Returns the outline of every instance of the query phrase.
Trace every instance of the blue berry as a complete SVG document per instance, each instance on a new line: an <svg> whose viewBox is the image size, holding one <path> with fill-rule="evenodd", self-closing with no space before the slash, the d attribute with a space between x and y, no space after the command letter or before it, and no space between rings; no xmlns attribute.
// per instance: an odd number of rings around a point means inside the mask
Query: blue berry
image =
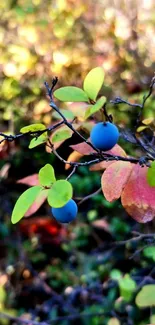
<svg viewBox="0 0 155 325"><path fill-rule="evenodd" d="M113 148L117 142L119 137L119 132L117 127L113 124L109 122L98 122L93 128L90 134L90 138L92 143L97 149L105 151L109 150Z"/></svg>
<svg viewBox="0 0 155 325"><path fill-rule="evenodd" d="M74 220L76 217L78 210L77 205L73 199L70 199L65 205L59 208L52 208L52 213L55 219L59 222L64 223L68 223Z"/></svg>

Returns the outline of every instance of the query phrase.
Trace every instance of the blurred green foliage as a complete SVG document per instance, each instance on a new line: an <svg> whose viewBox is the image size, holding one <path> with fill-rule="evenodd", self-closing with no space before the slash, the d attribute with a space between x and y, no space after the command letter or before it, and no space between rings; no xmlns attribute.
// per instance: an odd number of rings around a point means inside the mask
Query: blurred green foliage
<svg viewBox="0 0 155 325"><path fill-rule="evenodd" d="M33 318L50 322L58 316L79 313L105 313L105 315L78 318L73 320L59 320L58 324L107 325L131 324L142 325L153 323L154 311L152 307L141 309L135 302L137 291L146 284L152 284L155 280L154 263L155 249L152 242L133 242L117 245L118 241L131 238L131 231L154 231L154 221L146 226L138 224L126 215L119 201L112 203L107 202L101 193L82 203L80 208L77 222L61 229L54 224L47 204L33 217L25 220L17 227L10 225L10 217L16 198L27 188L16 184L16 180L37 172L45 163L52 163L58 176L63 177L67 174L63 165L45 150L44 146L28 150L29 140L25 140L0 147L0 166L5 168L1 169L0 198L0 312L6 312L11 315L23 315L28 320L31 314ZM46 79L49 83L55 75L59 78L58 86L74 86L81 87L85 76L93 67L102 66L105 72L105 81L100 93L110 99L119 96L133 102L140 102L148 88L155 69L155 40L154 36L155 4L153 0L132 1L122 0L118 1L110 0L101 1L81 0L7 0L0 2L0 14L1 18L0 31L0 116L1 132L18 133L21 127L34 123L52 124L57 118L56 114L51 112L43 84ZM74 189L74 195L77 200L97 190L100 186L100 173L92 172L82 166L70 180ZM115 108L109 102L108 113L113 113L116 124L125 128L133 125L138 111L123 104ZM143 118L155 116L155 103L151 96L146 105ZM67 146L73 142L68 141L59 149L66 158L70 152ZM136 154L132 146L123 142L128 154ZM75 114L67 111L67 103L60 106L66 110L67 118L72 118ZM127 298L122 292L127 283Z"/></svg>

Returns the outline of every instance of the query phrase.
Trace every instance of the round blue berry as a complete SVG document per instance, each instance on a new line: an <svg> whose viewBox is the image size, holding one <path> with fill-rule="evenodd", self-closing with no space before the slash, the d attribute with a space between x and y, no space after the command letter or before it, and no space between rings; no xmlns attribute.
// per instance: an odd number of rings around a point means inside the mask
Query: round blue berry
<svg viewBox="0 0 155 325"><path fill-rule="evenodd" d="M65 205L59 208L52 208L52 213L55 219L59 222L64 223L68 223L74 220L76 217L78 210L77 205L73 199L70 199Z"/></svg>
<svg viewBox="0 0 155 325"><path fill-rule="evenodd" d="M93 128L90 134L90 138L92 143L97 149L105 151L109 150L113 148L117 142L119 137L119 132L117 126L109 122L98 122Z"/></svg>

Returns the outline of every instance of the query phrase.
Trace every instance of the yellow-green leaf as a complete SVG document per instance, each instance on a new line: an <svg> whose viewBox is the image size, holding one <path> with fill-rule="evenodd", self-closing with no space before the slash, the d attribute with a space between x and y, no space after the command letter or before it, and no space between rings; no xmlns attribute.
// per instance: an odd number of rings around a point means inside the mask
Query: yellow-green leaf
<svg viewBox="0 0 155 325"><path fill-rule="evenodd" d="M33 203L39 194L42 190L42 187L40 186L35 186L30 188L23 193L22 194L18 199L14 207L12 214L11 220L13 224L14 224L21 220L22 218Z"/></svg>
<svg viewBox="0 0 155 325"><path fill-rule="evenodd" d="M33 138L30 142L29 147L29 149L32 149L38 146L40 146L40 144L42 144L46 142L48 138L47 136L47 132L46 132L42 134L37 138Z"/></svg>
<svg viewBox="0 0 155 325"><path fill-rule="evenodd" d="M67 203L72 197L73 193L72 185L69 182L65 180L59 180L55 182L51 188L48 193L48 202L51 207L57 208L61 207Z"/></svg>
<svg viewBox="0 0 155 325"><path fill-rule="evenodd" d="M54 96L58 99L64 102L88 102L89 100L87 94L80 88L72 86L68 86L57 89L54 93Z"/></svg>
<svg viewBox="0 0 155 325"><path fill-rule="evenodd" d="M94 105L89 106L86 110L84 118L86 119L90 116L97 112L98 111L102 108L106 101L106 97L102 96Z"/></svg>
<svg viewBox="0 0 155 325"><path fill-rule="evenodd" d="M125 301L130 301L130 299L131 299L136 288L136 282L131 278L129 274L127 274L122 278L120 278L118 282L120 291L120 295L124 298Z"/></svg>
<svg viewBox="0 0 155 325"><path fill-rule="evenodd" d="M155 161L154 161L150 164L152 165L148 168L147 173L147 180L148 184L152 187L155 187Z"/></svg>
<svg viewBox="0 0 155 325"><path fill-rule="evenodd" d="M32 124L24 127L20 129L21 134L22 133L33 132L41 131L45 129L46 129L45 125L44 125L40 123L38 124Z"/></svg>
<svg viewBox="0 0 155 325"><path fill-rule="evenodd" d="M46 142L48 138L47 136L47 132L44 133L40 135L40 136L36 138L36 137L31 140L29 145L29 149L31 149L42 144Z"/></svg>
<svg viewBox="0 0 155 325"><path fill-rule="evenodd" d="M151 285L151 284L149 285L145 285L137 295L136 298L136 303L138 307L143 308L155 306L155 285Z"/></svg>
<svg viewBox="0 0 155 325"><path fill-rule="evenodd" d="M152 117L148 118L147 118L143 120L142 121L143 124L147 125L151 124L154 120L154 118Z"/></svg>
<svg viewBox="0 0 155 325"><path fill-rule="evenodd" d="M40 169L39 174L39 180L41 185L44 186L48 187L52 186L52 185L56 180L55 176L54 169L50 164L46 164L43 168Z"/></svg>
<svg viewBox="0 0 155 325"><path fill-rule="evenodd" d="M60 128L53 133L52 138L52 143L54 143L65 140L71 137L73 132L73 131L68 128L69 127L63 126L64 127Z"/></svg>
<svg viewBox="0 0 155 325"><path fill-rule="evenodd" d="M139 133L143 131L147 128L149 127L147 126L141 126L137 128L137 132Z"/></svg>
<svg viewBox="0 0 155 325"><path fill-rule="evenodd" d="M103 84L104 78L104 73L103 68L99 67L96 67L89 72L85 78L83 86L84 91L85 91L90 99L95 100L96 100L98 94Z"/></svg>

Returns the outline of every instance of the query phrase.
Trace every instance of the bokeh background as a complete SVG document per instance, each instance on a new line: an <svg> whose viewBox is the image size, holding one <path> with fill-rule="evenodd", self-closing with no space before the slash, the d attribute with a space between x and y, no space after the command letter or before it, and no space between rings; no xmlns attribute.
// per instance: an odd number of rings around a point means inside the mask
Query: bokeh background
<svg viewBox="0 0 155 325"><path fill-rule="evenodd" d="M78 221L71 225L62 227L53 220L47 203L33 217L21 221L19 225L12 226L10 222L11 211L18 197L27 187L15 183L19 179L35 173L47 162L54 165L58 177L65 177L67 173L62 164L46 151L44 146L28 150L29 139L23 139L14 143L1 143L0 148L0 263L0 311L15 316L23 315L27 319L50 321L58 319L55 324L109 325L134 324L140 325L153 323L153 309L149 308L143 311L135 303L135 296L131 294L131 299L123 301L119 279L127 273L129 277L129 288L133 280L139 285L149 273L153 266L155 254L149 258L144 246L148 243L112 246L112 242L130 238L133 230L145 232L152 230L153 223L144 226L137 223L127 216L119 201L109 204L101 193L80 205ZM85 76L93 67L102 66L105 72L105 80L102 92L109 100L119 96L134 102L140 102L148 88L155 69L155 38L154 34L155 18L155 2L151 0L93 0L7 0L0 3L0 132L11 134L19 133L20 127L33 123L42 122L48 126L57 120L49 107L44 86L44 81L50 82L54 76L58 76L59 80L58 86L73 85L80 87ZM75 190L75 198L83 197L100 188L100 173L90 172L87 168L81 167L71 180ZM124 105L115 109L109 103L109 112L113 113L115 123L126 128L131 127L137 111ZM144 118L155 116L155 103L152 96L147 102L144 112ZM77 140L73 138L72 143L69 139L59 150L65 159L71 151L68 146ZM82 312L93 313L91 317L64 318L68 315L75 315ZM136 153L130 144L123 143L125 149L131 154ZM0 323L8 325L10 320L4 320L1 314ZM135 250L139 250L133 258ZM60 106L67 108L67 104Z"/></svg>

